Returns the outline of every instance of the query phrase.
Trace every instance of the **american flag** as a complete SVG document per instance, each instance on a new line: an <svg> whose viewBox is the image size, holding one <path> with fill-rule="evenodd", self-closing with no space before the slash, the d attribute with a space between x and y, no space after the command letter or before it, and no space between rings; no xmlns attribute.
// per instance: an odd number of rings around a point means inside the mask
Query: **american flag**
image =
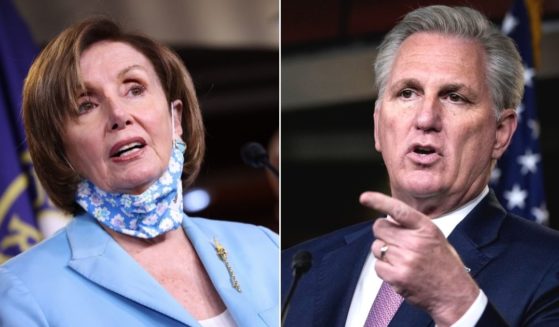
<svg viewBox="0 0 559 327"><path fill-rule="evenodd" d="M539 27L539 16L529 14L533 10L539 10L540 0L515 0L512 8L506 15L502 24L502 30L516 42L524 64L525 93L521 105L517 108L518 120L518 126L508 150L499 161L492 174L491 184L499 199L510 212L545 225L548 221L549 215L546 207L543 180L542 159L539 143L540 126L537 117L534 84L534 48L533 44L534 32L533 26ZM534 22L535 17L538 21Z"/></svg>

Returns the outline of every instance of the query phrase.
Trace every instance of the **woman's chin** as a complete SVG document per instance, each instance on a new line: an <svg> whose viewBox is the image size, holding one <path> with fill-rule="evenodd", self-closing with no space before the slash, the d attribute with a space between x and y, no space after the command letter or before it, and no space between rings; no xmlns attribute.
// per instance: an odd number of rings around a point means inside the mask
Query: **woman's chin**
<svg viewBox="0 0 559 327"><path fill-rule="evenodd" d="M125 193L138 195L146 191L160 176L156 174L143 174L145 175L138 174L140 175L128 176L121 176L114 178L111 183L110 188L112 193Z"/></svg>

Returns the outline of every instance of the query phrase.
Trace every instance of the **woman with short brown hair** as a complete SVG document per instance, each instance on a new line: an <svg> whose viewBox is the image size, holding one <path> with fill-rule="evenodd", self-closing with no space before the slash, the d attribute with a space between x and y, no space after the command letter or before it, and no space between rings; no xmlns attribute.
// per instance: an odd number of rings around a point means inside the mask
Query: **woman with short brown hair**
<svg viewBox="0 0 559 327"><path fill-rule="evenodd" d="M40 181L55 204L75 216L68 226L51 238L0 266L0 325L13 326L274 326L279 322L278 289L278 236L266 228L245 224L188 217L182 211L182 188L188 186L198 174L204 152L204 126L191 78L179 58L168 48L144 36L124 32L110 20L96 18L71 26L48 44L32 65L24 87L23 115L31 156Z"/></svg>

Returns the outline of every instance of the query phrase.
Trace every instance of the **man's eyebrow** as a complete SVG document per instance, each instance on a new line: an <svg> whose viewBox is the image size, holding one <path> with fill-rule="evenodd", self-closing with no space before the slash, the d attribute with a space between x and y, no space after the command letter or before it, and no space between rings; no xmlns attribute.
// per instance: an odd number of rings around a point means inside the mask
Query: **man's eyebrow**
<svg viewBox="0 0 559 327"><path fill-rule="evenodd" d="M473 89L465 84L461 83L452 83L444 85L441 87L440 94L447 94L453 92L457 92L459 91L467 96L472 100L473 100L477 99L478 95L478 93Z"/></svg>
<svg viewBox="0 0 559 327"><path fill-rule="evenodd" d="M442 85L444 86L440 89L443 91L445 91L449 92L463 90L470 91L470 88L465 85L466 84L458 83L448 83L450 84Z"/></svg>
<svg viewBox="0 0 559 327"><path fill-rule="evenodd" d="M395 91L403 88L422 89L421 84L418 79L412 78L405 78L407 79L402 79L395 82L390 88L391 90Z"/></svg>
<svg viewBox="0 0 559 327"><path fill-rule="evenodd" d="M131 65L121 70L117 75L118 78L121 78L129 72L133 70L134 70L138 69L143 71L146 72L146 70L143 66L136 64L132 65Z"/></svg>

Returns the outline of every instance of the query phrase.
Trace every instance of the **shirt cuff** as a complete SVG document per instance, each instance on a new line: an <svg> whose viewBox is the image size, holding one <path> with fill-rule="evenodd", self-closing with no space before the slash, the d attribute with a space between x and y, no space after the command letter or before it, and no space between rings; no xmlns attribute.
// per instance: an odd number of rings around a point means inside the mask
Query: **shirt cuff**
<svg viewBox="0 0 559 327"><path fill-rule="evenodd" d="M471 327L475 326L481 317L487 305L488 301L487 297L481 289L476 299L469 308L460 319L450 326L453 327Z"/></svg>

